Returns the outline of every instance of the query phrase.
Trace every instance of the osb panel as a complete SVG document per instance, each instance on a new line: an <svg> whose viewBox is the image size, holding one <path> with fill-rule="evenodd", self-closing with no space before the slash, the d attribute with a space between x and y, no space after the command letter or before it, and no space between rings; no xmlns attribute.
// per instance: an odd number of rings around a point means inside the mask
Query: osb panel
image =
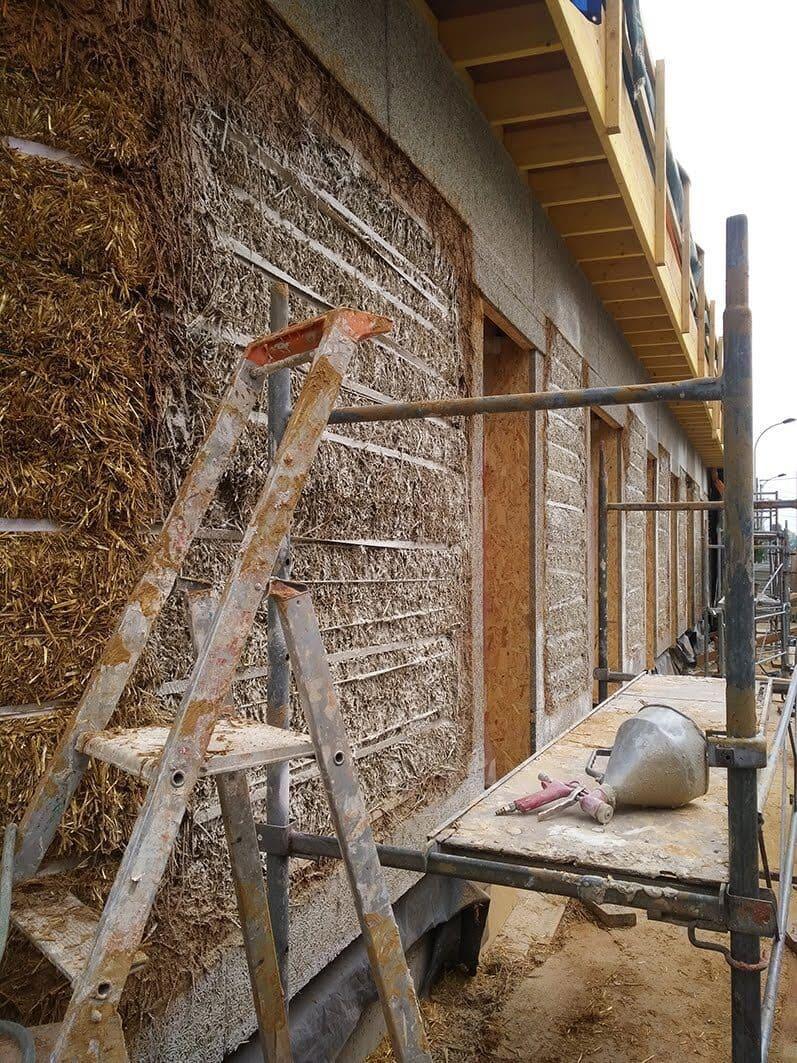
<svg viewBox="0 0 797 1063"><path fill-rule="evenodd" d="M702 612L704 605L704 530L707 526L707 515L703 513L697 513L692 524L694 560L694 584L690 591L694 609L695 623L699 622L702 618ZM704 500L706 496L698 484L692 482L692 489L695 500Z"/></svg>
<svg viewBox="0 0 797 1063"><path fill-rule="evenodd" d="M531 589L532 494L530 437L534 422L532 417L510 414L484 418L484 571L485 779L489 784L516 766L531 753L533 735L531 669L533 642ZM505 339L499 352L484 355L484 393L496 394L533 391L530 355Z"/></svg>
<svg viewBox="0 0 797 1063"><path fill-rule="evenodd" d="M678 593L678 630L675 635L681 635L690 625L690 613L688 601L688 567L687 550L689 515L685 512L679 512L677 518L678 571L677 575ZM679 500L685 500L687 496L686 474L681 470L679 478Z"/></svg>

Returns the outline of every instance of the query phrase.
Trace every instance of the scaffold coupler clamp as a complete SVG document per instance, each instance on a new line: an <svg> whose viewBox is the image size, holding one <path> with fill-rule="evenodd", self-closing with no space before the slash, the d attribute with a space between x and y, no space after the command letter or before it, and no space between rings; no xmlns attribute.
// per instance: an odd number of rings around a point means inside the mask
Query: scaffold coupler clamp
<svg viewBox="0 0 797 1063"><path fill-rule="evenodd" d="M760 769L767 765L767 745L766 736L761 732L751 737L733 737L720 730L706 730L708 767L726 768L741 768Z"/></svg>

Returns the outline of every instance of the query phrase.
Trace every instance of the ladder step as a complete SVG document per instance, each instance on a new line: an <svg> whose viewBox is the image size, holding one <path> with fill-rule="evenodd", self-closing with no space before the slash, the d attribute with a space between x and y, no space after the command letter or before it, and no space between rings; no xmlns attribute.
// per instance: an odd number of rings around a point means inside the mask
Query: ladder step
<svg viewBox="0 0 797 1063"><path fill-rule="evenodd" d="M215 728L201 773L207 776L283 762L296 758L314 755L314 747L309 736L246 719L221 719ZM81 746L83 752L90 757L112 764L147 782L154 776L169 733L169 728L164 726L147 726L142 728L106 730L87 735Z"/></svg>
<svg viewBox="0 0 797 1063"><path fill-rule="evenodd" d="M14 902L11 913L11 923L72 983L84 972L92 946L100 916L72 894L48 890L31 892ZM138 950L131 970L137 971L148 961L144 952Z"/></svg>

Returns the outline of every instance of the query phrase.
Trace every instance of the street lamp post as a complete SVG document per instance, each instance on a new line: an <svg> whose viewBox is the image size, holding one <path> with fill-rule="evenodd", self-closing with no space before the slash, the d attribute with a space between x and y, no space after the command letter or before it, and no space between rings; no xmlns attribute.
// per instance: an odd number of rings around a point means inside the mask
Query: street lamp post
<svg viewBox="0 0 797 1063"><path fill-rule="evenodd" d="M793 417L788 417L777 422L771 424L764 428L757 436L754 444L753 457L753 462L754 470L757 469L756 458L757 447L760 440L766 433L772 429L782 425L786 425L795 422L797 418ZM760 489L756 474L756 494L758 494Z"/></svg>
<svg viewBox="0 0 797 1063"><path fill-rule="evenodd" d="M788 475L784 472L782 472L761 480L760 479L759 486L759 490L762 491L766 484L773 480L778 479L784 478Z"/></svg>

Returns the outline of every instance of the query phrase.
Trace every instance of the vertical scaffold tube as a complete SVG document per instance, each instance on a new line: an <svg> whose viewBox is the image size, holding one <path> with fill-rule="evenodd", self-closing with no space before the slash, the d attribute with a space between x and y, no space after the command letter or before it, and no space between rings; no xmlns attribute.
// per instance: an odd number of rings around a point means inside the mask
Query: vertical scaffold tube
<svg viewBox="0 0 797 1063"><path fill-rule="evenodd" d="M753 565L753 508L754 484L752 414L752 339L751 314L748 302L748 229L746 216L734 216L726 222L726 307L724 315L724 437L725 507L724 512L726 604L725 658L726 684L726 726L729 737L752 737L756 732L754 596ZM731 895L758 897L757 795L756 772L753 768L728 768L729 884ZM735 966L731 969L732 997L732 1056L734 1063L759 1063L761 1056L760 972ZM761 960L758 937L731 932L731 955L738 964L755 965Z"/></svg>
<svg viewBox="0 0 797 1063"><path fill-rule="evenodd" d="M270 725L285 728L290 727L290 692L291 672L287 649L279 615L273 602L269 596L267 608L267 652L268 656L267 721ZM289 931L289 857L281 854L268 854L266 867L268 900L281 981L287 1002L290 998L288 971ZM269 462L273 461L291 413L291 377L290 368L271 373L267 385L268 442ZM280 827L287 827L289 822L290 771L288 762L269 767L267 778L267 823ZM274 332L288 326L288 288L282 281L272 284L270 310L270 330ZM290 539L286 538L283 554L275 567L274 576L280 579L290 578Z"/></svg>

